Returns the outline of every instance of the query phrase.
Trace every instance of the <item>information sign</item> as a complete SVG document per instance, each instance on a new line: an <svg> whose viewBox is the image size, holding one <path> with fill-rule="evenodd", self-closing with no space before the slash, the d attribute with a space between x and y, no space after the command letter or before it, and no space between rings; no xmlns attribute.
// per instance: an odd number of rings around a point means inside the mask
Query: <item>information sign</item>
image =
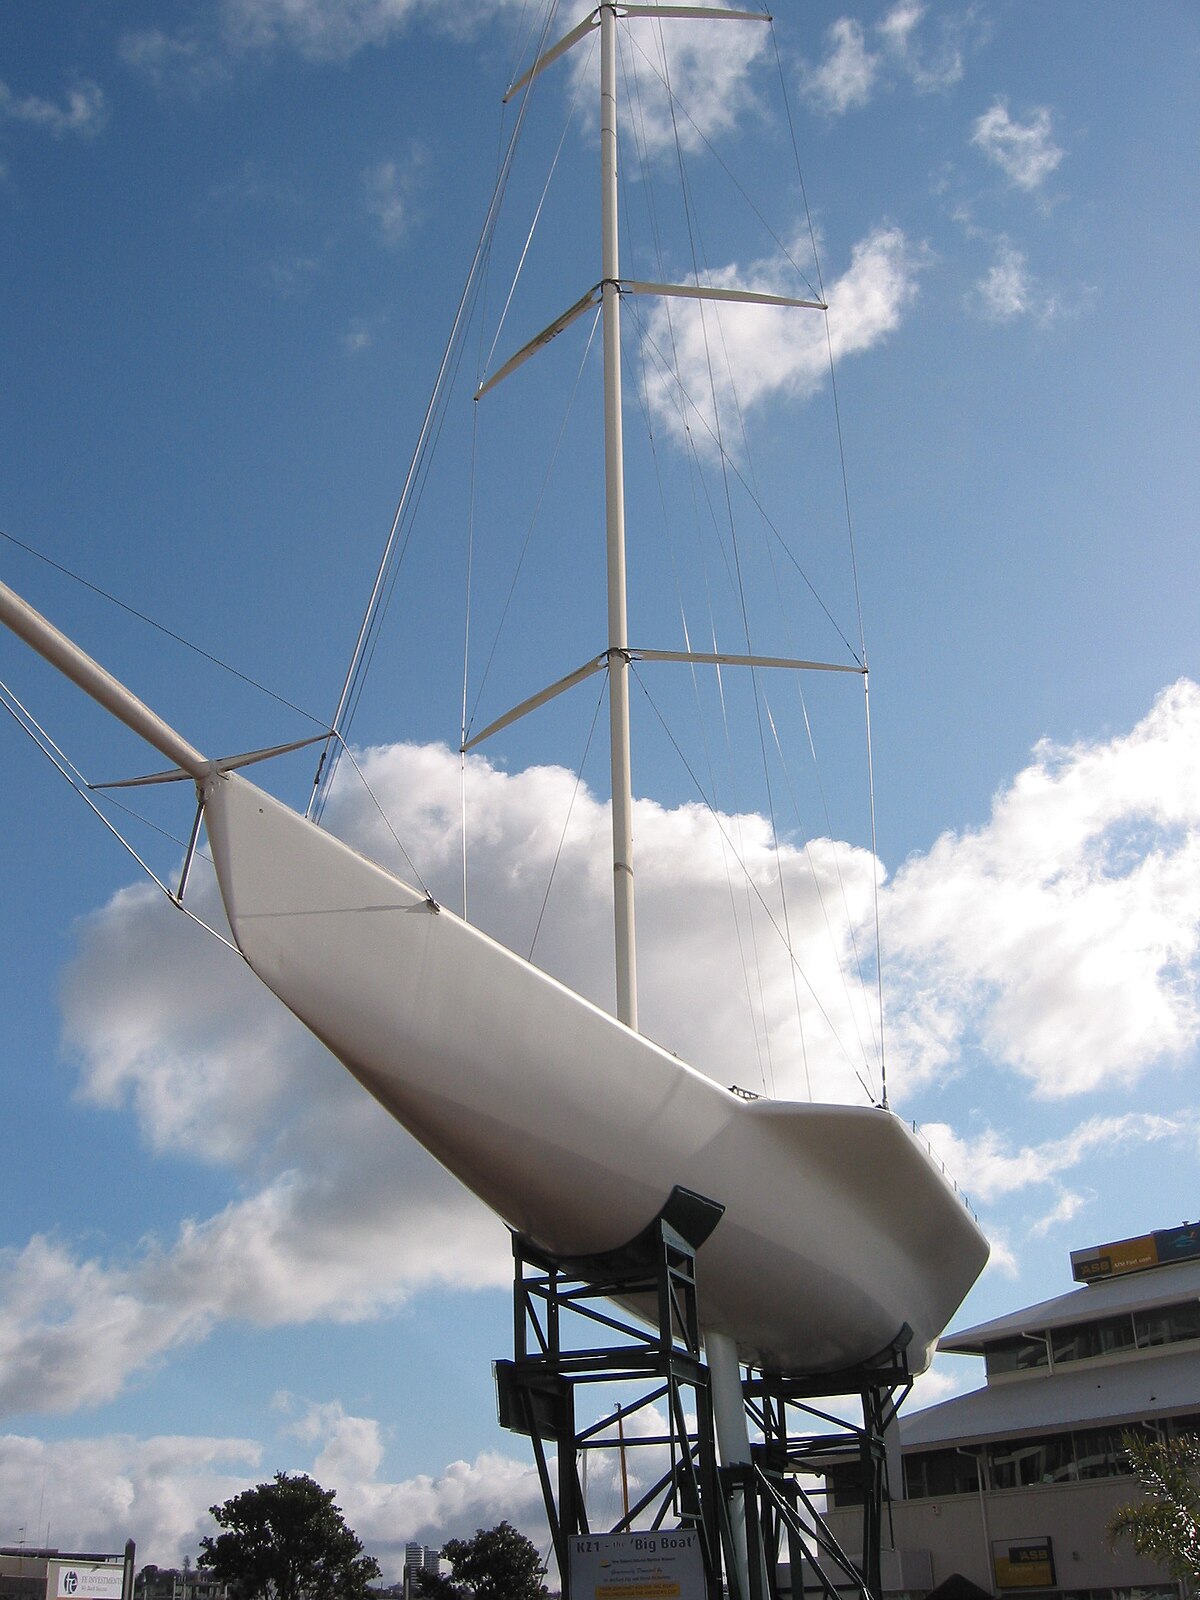
<svg viewBox="0 0 1200 1600"><path fill-rule="evenodd" d="M665 1531L576 1536L570 1540L571 1600L705 1600L706 1587L699 1535L690 1528Z"/></svg>
<svg viewBox="0 0 1200 1600"><path fill-rule="evenodd" d="M1047 1537L998 1541L993 1544L993 1562L996 1586L1001 1589L1054 1587L1056 1581L1051 1540Z"/></svg>
<svg viewBox="0 0 1200 1600"><path fill-rule="evenodd" d="M58 1565L55 1594L56 1600L121 1600L124 1577L124 1565L115 1563L64 1563Z"/></svg>

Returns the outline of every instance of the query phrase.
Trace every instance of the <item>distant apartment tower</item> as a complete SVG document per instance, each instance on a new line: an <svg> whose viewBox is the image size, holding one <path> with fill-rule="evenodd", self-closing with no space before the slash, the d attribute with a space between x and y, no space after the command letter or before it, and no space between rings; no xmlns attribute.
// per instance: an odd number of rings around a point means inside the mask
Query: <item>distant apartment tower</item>
<svg viewBox="0 0 1200 1600"><path fill-rule="evenodd" d="M440 1553L438 1549L423 1546L417 1542L411 1541L406 1544L403 1584L403 1593L406 1600L419 1593L416 1582L418 1574L423 1571L437 1574L440 1569Z"/></svg>

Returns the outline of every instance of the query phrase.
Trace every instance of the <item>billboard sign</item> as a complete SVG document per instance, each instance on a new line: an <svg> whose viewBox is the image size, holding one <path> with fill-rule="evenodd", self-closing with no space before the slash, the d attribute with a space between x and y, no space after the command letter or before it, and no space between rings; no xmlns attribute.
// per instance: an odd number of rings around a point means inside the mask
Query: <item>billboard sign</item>
<svg viewBox="0 0 1200 1600"><path fill-rule="evenodd" d="M1051 1588L1055 1586L1055 1572L1051 1541L1048 1537L1013 1540L994 1541L992 1548L994 1575L997 1588L1004 1590L1023 1588Z"/></svg>
<svg viewBox="0 0 1200 1600"><path fill-rule="evenodd" d="M77 1563L63 1562L57 1564L56 1588L52 1591L48 1588L48 1595L53 1594L55 1600L121 1600L125 1570L123 1563Z"/></svg>
<svg viewBox="0 0 1200 1600"><path fill-rule="evenodd" d="M1088 1283L1178 1261L1200 1258L1200 1224L1184 1224L1178 1227L1071 1252L1072 1273L1076 1281Z"/></svg>
<svg viewBox="0 0 1200 1600"><path fill-rule="evenodd" d="M692 1528L663 1531L574 1536L570 1541L570 1592L573 1600L705 1600L706 1588L699 1536Z"/></svg>

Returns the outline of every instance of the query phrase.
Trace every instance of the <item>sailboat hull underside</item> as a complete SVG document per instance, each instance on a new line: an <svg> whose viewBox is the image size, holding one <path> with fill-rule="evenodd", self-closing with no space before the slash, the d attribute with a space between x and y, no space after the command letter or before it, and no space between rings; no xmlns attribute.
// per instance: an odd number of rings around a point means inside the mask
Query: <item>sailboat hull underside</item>
<svg viewBox="0 0 1200 1600"><path fill-rule="evenodd" d="M856 1365L886 1348L907 1324L914 1371L927 1365L934 1342L986 1261L987 1244L956 1194L902 1121L880 1109L741 1100L234 774L205 784L205 820L233 934L254 972L418 1141L511 1225L554 1254L583 1255L614 1247L640 1231L678 1183L727 1208L697 1262L702 1323L735 1338L744 1359L773 1370L819 1373Z"/></svg>

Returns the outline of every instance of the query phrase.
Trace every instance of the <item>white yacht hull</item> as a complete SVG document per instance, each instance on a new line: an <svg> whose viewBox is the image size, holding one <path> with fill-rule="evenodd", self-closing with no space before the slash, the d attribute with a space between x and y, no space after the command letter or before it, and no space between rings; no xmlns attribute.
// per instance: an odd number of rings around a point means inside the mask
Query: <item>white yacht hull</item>
<svg viewBox="0 0 1200 1600"><path fill-rule="evenodd" d="M415 1138L513 1227L553 1254L590 1254L623 1244L654 1218L676 1184L724 1204L726 1214L699 1254L698 1277L702 1324L734 1338L744 1361L797 1374L831 1372L872 1358L910 1327L909 1362L923 1370L939 1335L986 1261L987 1243L961 1201L906 1125L883 1109L741 1100L235 774L209 776L204 785L206 823L233 936L256 974Z"/></svg>

